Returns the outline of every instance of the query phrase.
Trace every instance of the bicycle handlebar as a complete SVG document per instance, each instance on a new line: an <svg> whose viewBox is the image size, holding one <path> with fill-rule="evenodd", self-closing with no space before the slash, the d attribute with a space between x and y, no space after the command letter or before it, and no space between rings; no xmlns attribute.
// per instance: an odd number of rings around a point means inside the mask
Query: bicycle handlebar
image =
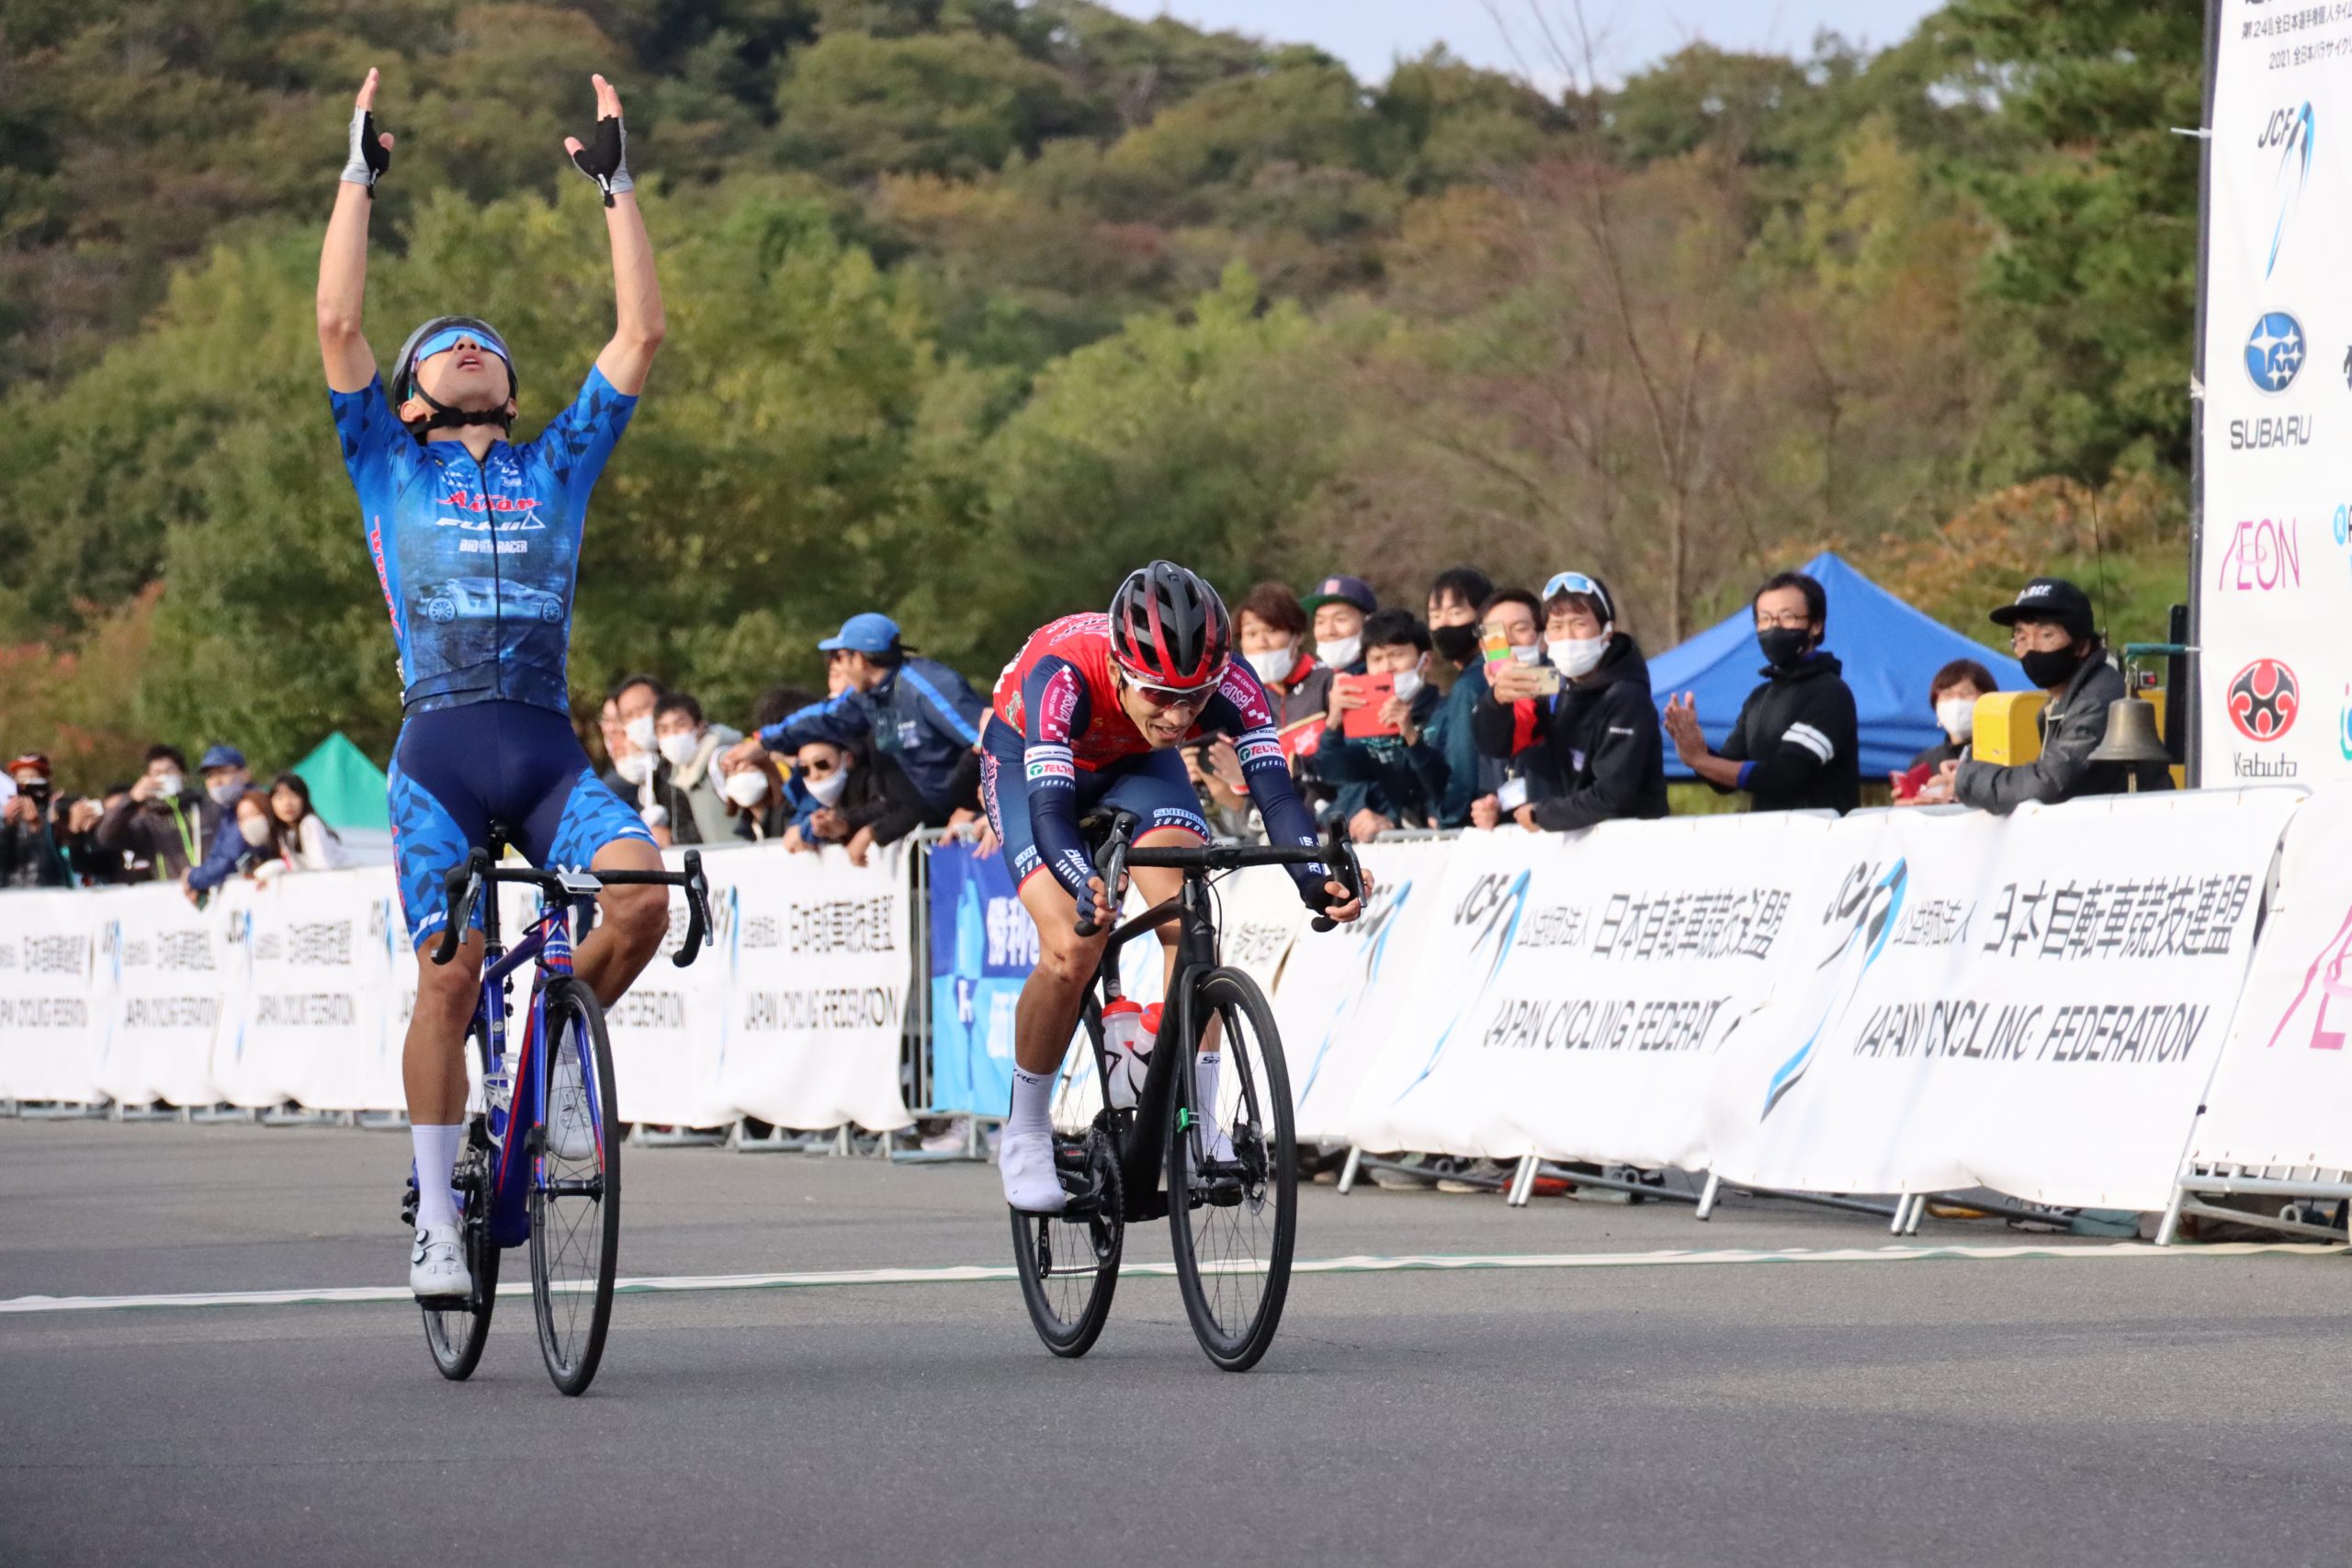
<svg viewBox="0 0 2352 1568"><path fill-rule="evenodd" d="M1132 846L1130 841L1140 818L1122 811L1114 815L1111 830L1098 853L1097 863L1103 870L1105 890L1115 899L1119 876L1134 865L1218 873L1265 865L1325 864L1356 901L1365 896L1362 866L1341 824L1332 823L1326 841L1319 845L1272 845L1209 844L1197 847ZM1090 939L1102 929L1102 921L1080 921L1075 933L1082 939ZM1312 930L1321 933L1335 929L1337 922L1319 913L1312 920Z"/></svg>
<svg viewBox="0 0 2352 1568"><path fill-rule="evenodd" d="M673 964L679 968L690 965L707 939L713 923L709 913L708 886L697 850L685 852L684 869L677 873L616 870L601 873L550 872L523 867L503 869L492 867L486 851L478 847L444 880L448 919L431 961L438 965L450 963L470 922L473 907L489 884L506 882L534 886L551 902L570 902L591 897L606 886L669 886L684 889L688 909L688 928Z"/></svg>

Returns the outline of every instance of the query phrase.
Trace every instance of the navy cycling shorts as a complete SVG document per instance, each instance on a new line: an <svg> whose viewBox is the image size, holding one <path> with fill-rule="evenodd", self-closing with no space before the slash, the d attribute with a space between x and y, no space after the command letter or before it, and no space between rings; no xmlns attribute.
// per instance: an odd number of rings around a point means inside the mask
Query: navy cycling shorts
<svg viewBox="0 0 2352 1568"><path fill-rule="evenodd" d="M600 848L620 840L654 840L638 814L597 779L566 714L514 701L491 701L413 714L402 726L388 777L395 867L412 946L440 931L447 922L446 878L476 847L486 845L491 823L503 824L515 850L543 869L587 869ZM472 923L481 924L479 904Z"/></svg>
<svg viewBox="0 0 2352 1568"><path fill-rule="evenodd" d="M1100 806L1134 812L1142 821L1139 833L1168 828L1182 829L1206 843L1211 837L1199 800L1178 751L1164 750L1143 753L1096 770L1077 770L1078 812L1081 817ZM1043 868L1029 812L1022 739L1010 725L996 719L986 729L982 764L982 796L991 825L1003 844L1017 886Z"/></svg>

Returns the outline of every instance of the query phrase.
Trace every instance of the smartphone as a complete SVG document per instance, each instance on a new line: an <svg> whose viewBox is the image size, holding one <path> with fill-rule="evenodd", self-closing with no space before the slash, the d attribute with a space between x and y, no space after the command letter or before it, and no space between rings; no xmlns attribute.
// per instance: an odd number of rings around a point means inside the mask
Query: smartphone
<svg viewBox="0 0 2352 1568"><path fill-rule="evenodd" d="M1363 705L1345 711L1342 716L1342 733L1351 739L1398 736L1400 726L1381 721L1382 711L1394 695L1394 674L1390 673L1354 675L1342 672L1333 678L1340 688L1363 694Z"/></svg>
<svg viewBox="0 0 2352 1568"><path fill-rule="evenodd" d="M1564 678L1561 672L1555 666L1547 663L1533 667L1537 695L1544 697L1555 696L1563 688Z"/></svg>
<svg viewBox="0 0 2352 1568"><path fill-rule="evenodd" d="M1482 626L1480 642L1485 662L1491 664L1508 661L1511 658L1510 648L1507 633L1498 626L1490 624Z"/></svg>

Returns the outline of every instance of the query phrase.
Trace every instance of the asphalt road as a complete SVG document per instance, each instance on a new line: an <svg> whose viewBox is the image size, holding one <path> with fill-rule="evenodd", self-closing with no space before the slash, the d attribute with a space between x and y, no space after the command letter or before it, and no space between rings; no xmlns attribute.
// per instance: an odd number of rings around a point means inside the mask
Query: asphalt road
<svg viewBox="0 0 2352 1568"><path fill-rule="evenodd" d="M1300 1276L1274 1351L1250 1375L1220 1374L1196 1351L1171 1281L1127 1280L1101 1346L1077 1364L1045 1355L1009 1282L909 1283L623 1296L601 1378L584 1401L557 1396L541 1371L525 1303L504 1301L481 1371L461 1386L433 1373L412 1308L396 1303L0 1312L0 1563L408 1564L482 1558L578 1565L766 1558L796 1563L2179 1563L2342 1564L2352 1552L2352 1362L2343 1353L2350 1264L2339 1255L2134 1256L2058 1241L2066 1257L1666 1264L1621 1255L1885 1247L1883 1225L1773 1203L1733 1202L1702 1225L1686 1209L1384 1192L1308 1195L1298 1255L1608 1254L1609 1266ZM0 1299L399 1284L405 1258L394 1212L406 1138L346 1131L0 1122ZM630 1151L623 1273L642 1276L1003 1264L1010 1253L992 1170L694 1150ZM1992 1224L1928 1224L1923 1244L1995 1247L2028 1239Z"/></svg>

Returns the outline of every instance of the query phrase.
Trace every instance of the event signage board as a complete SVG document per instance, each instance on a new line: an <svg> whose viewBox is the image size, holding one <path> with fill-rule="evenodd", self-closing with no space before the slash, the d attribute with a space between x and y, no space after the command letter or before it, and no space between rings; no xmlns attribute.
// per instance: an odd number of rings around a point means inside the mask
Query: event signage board
<svg viewBox="0 0 2352 1568"><path fill-rule="evenodd" d="M100 937L100 956L115 978L107 1038L102 1043L96 1088L119 1103L209 1104L218 1100L257 1107L276 1100L247 1096L236 1074L246 965L240 913L232 925L230 897L216 898L207 909L194 907L175 884L136 886L106 896L107 915ZM232 1079L221 1081L215 1059L216 1043L225 1032Z"/></svg>
<svg viewBox="0 0 2352 1568"><path fill-rule="evenodd" d="M112 1025L113 979L117 953L105 905L84 891L27 891L0 894L0 1091L10 1099L85 1102L97 1098L98 1059Z"/></svg>
<svg viewBox="0 0 2352 1568"><path fill-rule="evenodd" d="M1792 959L1806 912L1817 904L1834 819L1807 813L1608 824L1578 834L1472 833L1456 841L1398 1026L1364 1076L1348 1122L1354 1142L1372 1150L1416 1149L1498 1157L1600 1158L1652 1166L1704 1166L1703 1100L1717 1053L1740 1042Z"/></svg>
<svg viewBox="0 0 2352 1568"><path fill-rule="evenodd" d="M1001 852L982 854L968 841L949 839L932 849L929 864L928 905L933 1070L932 1103L935 1109L1001 1116L1010 1103L1016 998L1038 955L1038 931L1017 895L1007 859Z"/></svg>
<svg viewBox="0 0 2352 1568"><path fill-rule="evenodd" d="M2352 1169L2352 882L2344 870L2352 861L2352 783L2319 791L2298 810L2286 833L2276 890L2222 1058L2211 1084L2190 1147L2190 1160L2198 1165L2236 1164L2258 1170L2279 1167Z"/></svg>
<svg viewBox="0 0 2352 1568"><path fill-rule="evenodd" d="M2352 8L2255 0L2218 0L2206 157L2208 209L2203 270L2201 515L2193 595L2201 668L2197 695L2202 783L2222 788L2260 782L2319 783L2352 775L2352 650L2340 633L2352 615L2352 491L2336 456L2352 434L2352 309L2341 271L2352 236Z"/></svg>
<svg viewBox="0 0 2352 1568"><path fill-rule="evenodd" d="M1791 959L1792 973L1759 1033L1772 1050L1725 1056L1710 1095L1708 1141L1716 1172L1743 1184L1810 1190L1921 1191L1984 1185L2045 1203L2133 1209L2164 1207L2191 1119L2221 1052L2259 923L2263 886L2300 791L2263 789L2096 798L1997 818L1965 812L1880 811L1846 818L1827 847L1835 886Z"/></svg>
<svg viewBox="0 0 2352 1568"><path fill-rule="evenodd" d="M385 1028L396 953L388 937L398 918L388 878L322 877L288 874L265 884L232 883L217 896L233 945L243 947L242 988L235 1017L216 1035L213 1079L225 1098L236 1103L266 1106L291 1100L312 1109L352 1110L401 1103L401 1036Z"/></svg>

